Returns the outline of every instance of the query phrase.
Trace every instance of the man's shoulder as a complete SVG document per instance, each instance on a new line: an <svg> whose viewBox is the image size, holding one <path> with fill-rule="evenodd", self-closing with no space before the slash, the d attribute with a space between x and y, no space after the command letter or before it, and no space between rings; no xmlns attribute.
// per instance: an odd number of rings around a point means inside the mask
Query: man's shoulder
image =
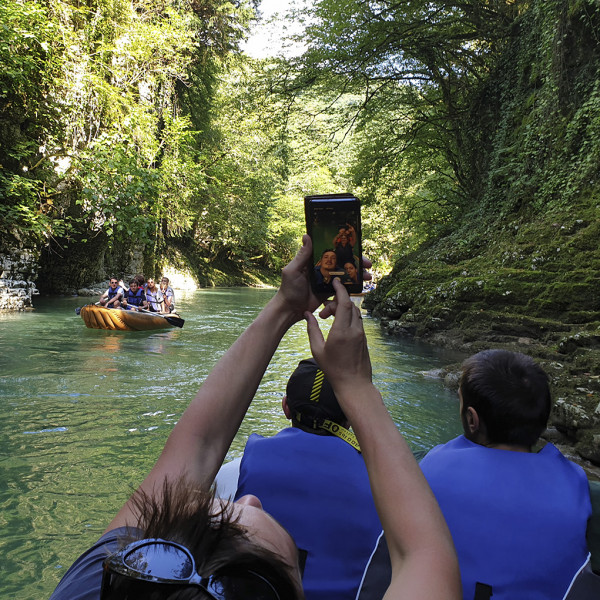
<svg viewBox="0 0 600 600"><path fill-rule="evenodd" d="M286 449L305 450L311 453L328 452L332 452L336 454L350 454L355 456L362 460L361 455L346 442L338 437L331 435L321 435L305 431L297 427L288 427L281 430L273 436L265 437L258 434L251 434L246 445L245 452L259 448L273 452Z"/></svg>
<svg viewBox="0 0 600 600"><path fill-rule="evenodd" d="M271 445L294 439L299 437L299 429L292 427L286 427L275 434L271 436L265 436L255 433L251 434L248 439L247 446L252 444ZM306 432L300 432L304 434Z"/></svg>
<svg viewBox="0 0 600 600"><path fill-rule="evenodd" d="M583 469L563 455L558 448L548 442L537 452L524 452L502 449L491 448L474 443L461 435L446 443L435 447L423 458L420 464L427 478L444 479L451 474L463 473L466 477L487 477L493 472L498 473L497 468L506 476L510 474L516 478L523 478L535 473L544 473L548 480L562 481L566 484L580 486L583 490L587 485L587 478Z"/></svg>
<svg viewBox="0 0 600 600"><path fill-rule="evenodd" d="M462 450L477 450L478 445L468 440L463 434L452 439L445 443L437 445L427 452L422 461L428 461L437 456L438 455L445 455L453 451Z"/></svg>

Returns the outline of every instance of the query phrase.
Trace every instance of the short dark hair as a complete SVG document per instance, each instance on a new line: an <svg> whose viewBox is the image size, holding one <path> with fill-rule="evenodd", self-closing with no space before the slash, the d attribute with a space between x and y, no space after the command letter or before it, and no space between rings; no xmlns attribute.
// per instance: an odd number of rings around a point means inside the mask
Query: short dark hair
<svg viewBox="0 0 600 600"><path fill-rule="evenodd" d="M129 285L133 284L134 283L138 285L139 287L139 283L137 279L134 278L129 281Z"/></svg>
<svg viewBox="0 0 600 600"><path fill-rule="evenodd" d="M225 572L230 575L238 571L254 571L264 576L277 590L282 598L298 599L298 595L286 564L275 554L250 540L245 529L233 515L233 504L216 498L214 491L206 492L184 479L169 481L165 479L159 495L151 495L139 490L134 494L133 499L138 518L136 529L130 529L127 537L121 540L122 547L138 539L158 538L173 541L187 547L194 557L199 574L203 576ZM198 587L175 591L153 590L151 600L205 600L209 597ZM110 600L133 599L128 590L128 582L124 581L122 587L113 593ZM147 590L139 600L145 600L149 597Z"/></svg>
<svg viewBox="0 0 600 600"><path fill-rule="evenodd" d="M489 443L500 444L521 445L531 447L546 428L551 408L551 398L547 375L539 365L530 357L520 353L497 349L479 352L464 361L459 385L463 403L463 416L468 407L473 407L485 426Z"/></svg>

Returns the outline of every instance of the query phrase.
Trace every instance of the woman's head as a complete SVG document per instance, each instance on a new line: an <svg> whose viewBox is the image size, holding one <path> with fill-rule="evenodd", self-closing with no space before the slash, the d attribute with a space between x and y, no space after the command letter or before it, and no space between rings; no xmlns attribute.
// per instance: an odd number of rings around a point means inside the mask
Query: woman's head
<svg viewBox="0 0 600 600"><path fill-rule="evenodd" d="M344 264L344 270L353 281L356 282L358 281L357 275L358 275L357 269L354 263L350 261L349 261Z"/></svg>
<svg viewBox="0 0 600 600"><path fill-rule="evenodd" d="M303 597L298 566L298 552L290 535L269 515L263 511L259 501L253 497L244 497L236 504L214 498L214 494L198 490L185 481L174 483L165 482L159 495L153 496L137 491L135 498L135 504L139 515L137 529L139 539L159 539L172 541L186 548L193 556L198 574L203 577L224 575L234 579L238 576L242 577L251 572L267 580L282 599L299 599ZM150 583L141 583L136 579L124 578L120 585L108 596L107 600L148 600L204 600L211 597L197 586L184 587L165 585L152 587ZM124 544L133 542L130 537ZM152 596L147 595L151 589Z"/></svg>

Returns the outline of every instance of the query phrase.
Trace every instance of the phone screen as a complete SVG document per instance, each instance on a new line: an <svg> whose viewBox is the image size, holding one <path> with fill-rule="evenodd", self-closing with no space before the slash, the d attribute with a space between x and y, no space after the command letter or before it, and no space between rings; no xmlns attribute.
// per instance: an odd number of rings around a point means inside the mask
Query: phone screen
<svg viewBox="0 0 600 600"><path fill-rule="evenodd" d="M337 277L345 285L349 293L361 293L363 288L362 275L363 271L360 208L360 200L351 194L331 194L333 195L305 196L305 211L307 230L313 242L313 262L310 274L313 290L318 294L334 295L332 281Z"/></svg>

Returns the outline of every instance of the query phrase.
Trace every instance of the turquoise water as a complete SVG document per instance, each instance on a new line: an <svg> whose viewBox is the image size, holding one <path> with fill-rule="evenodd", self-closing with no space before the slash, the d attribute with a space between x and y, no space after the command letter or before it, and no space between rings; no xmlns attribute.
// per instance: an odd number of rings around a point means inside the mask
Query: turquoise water
<svg viewBox="0 0 600 600"><path fill-rule="evenodd" d="M87 301L81 298L36 298L35 312L0 316L0 532L0 599L47 599L63 574L77 556L94 542L152 465L173 426L217 360L273 295L273 290L237 289L202 290L178 297L178 306L186 322L184 328L155 332L115 332L87 329L73 310ZM449 439L460 432L457 397L423 372L461 359L428 347L387 337L372 318L364 317L376 381L396 423L415 451ZM305 327L299 323L289 331L273 359L255 399L230 450L229 459L241 455L247 437L253 432L270 435L287 425L280 406L287 378L300 359L310 356Z"/></svg>

